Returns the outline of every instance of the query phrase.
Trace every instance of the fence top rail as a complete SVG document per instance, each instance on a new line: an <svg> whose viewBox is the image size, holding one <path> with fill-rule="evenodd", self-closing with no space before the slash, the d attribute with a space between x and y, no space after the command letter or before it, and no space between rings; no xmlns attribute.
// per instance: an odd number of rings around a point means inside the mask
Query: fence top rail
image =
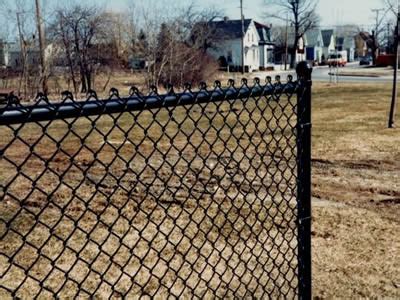
<svg viewBox="0 0 400 300"><path fill-rule="evenodd" d="M207 89L206 83L201 83L198 91L193 91L190 85L186 85L184 91L179 93L175 93L172 86L168 86L166 94L159 94L154 86L148 95L141 94L136 87L132 87L127 97L120 96L119 91L113 87L110 91L110 96L105 99L99 99L94 91L89 92L86 100L80 101L74 100L73 94L67 91L62 93L62 100L59 102L50 102L46 96L42 94L38 94L35 105L21 105L15 96L10 95L7 100L0 108L0 125L9 125L25 123L36 122L101 115L148 109L153 109L229 100L237 100L271 95L278 96L274 100L279 99L280 95L285 94L292 95L299 87L299 81L293 81L293 77L289 75L286 83L282 83L279 75L273 83L271 77L267 77L266 84L260 84L259 78L254 78L254 84L249 86L246 79L242 79L241 87L235 87L233 79L228 81L228 87L222 87L219 81L215 81L213 89Z"/></svg>

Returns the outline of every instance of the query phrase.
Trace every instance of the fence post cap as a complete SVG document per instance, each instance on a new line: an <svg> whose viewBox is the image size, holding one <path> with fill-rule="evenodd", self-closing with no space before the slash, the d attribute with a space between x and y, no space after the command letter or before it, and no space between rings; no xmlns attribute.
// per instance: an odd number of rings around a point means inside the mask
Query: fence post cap
<svg viewBox="0 0 400 300"><path fill-rule="evenodd" d="M297 75L301 78L311 78L312 71L313 69L311 65L306 61L301 61L303 62L299 62L296 67L296 71Z"/></svg>

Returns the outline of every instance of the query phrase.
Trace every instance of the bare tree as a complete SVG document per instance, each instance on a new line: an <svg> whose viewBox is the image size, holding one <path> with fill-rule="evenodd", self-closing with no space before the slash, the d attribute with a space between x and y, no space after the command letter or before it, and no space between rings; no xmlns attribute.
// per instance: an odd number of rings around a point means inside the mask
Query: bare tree
<svg viewBox="0 0 400 300"><path fill-rule="evenodd" d="M296 51L300 39L307 31L317 26L319 22L319 17L316 12L316 8L319 0L264 0L264 1L268 8L266 15L267 17L281 20L286 22L287 15L294 32L294 38L293 45L290 49L291 62L290 63L292 68L296 65Z"/></svg>
<svg viewBox="0 0 400 300"><path fill-rule="evenodd" d="M216 71L219 66L207 54L200 39L195 41L191 38L195 27L199 24L210 21L215 18L215 11L210 9L198 9L192 4L185 5L173 4L166 5L167 1L160 1L154 2L150 0L149 5L142 7L135 6L132 11L137 13L130 18L134 20L134 25L132 29L133 34L131 46L132 54L144 58L147 64L146 80L149 85L159 85L170 83L177 85L183 85L184 82L189 81L196 82ZM200 37L197 33L196 37Z"/></svg>
<svg viewBox="0 0 400 300"><path fill-rule="evenodd" d="M13 71L14 75L18 75L18 95L22 95L26 99L36 94L39 90L39 81L37 65L38 65L37 56L37 34L35 24L35 18L33 2L29 1L29 2L20 0L10 1L4 0L0 2L0 14L2 14L2 19L11 24L15 24L13 27L17 34L19 42L13 46L14 50L13 54L19 53L19 55L10 57L10 61L12 60ZM3 43L5 47L8 47L7 43ZM12 30L10 26L8 30Z"/></svg>
<svg viewBox="0 0 400 300"><path fill-rule="evenodd" d="M397 13L398 15L399 6L398 8L399 2L396 0L382 0L383 4L384 5L382 6L386 8L393 14L391 15L397 18Z"/></svg>
<svg viewBox="0 0 400 300"><path fill-rule="evenodd" d="M86 92L92 88L93 78L96 65L100 63L103 54L108 52L109 48L104 52L101 51L99 46L104 45L108 43L107 29L109 24L107 16L102 9L97 6L87 6L78 4L71 7L63 7L56 10L56 18L52 27L54 38L58 40L63 47L64 53L70 72L71 77L76 91L78 83L75 74L75 68L78 68L82 93Z"/></svg>
<svg viewBox="0 0 400 300"><path fill-rule="evenodd" d="M373 65L376 65L377 60L380 50L383 46L388 44L389 35L387 34L387 30L388 13L391 9L389 7L382 9L376 9L372 11L375 13L375 20L374 25L366 30L363 28L359 28L358 33L362 38L365 42L367 46L371 53L372 57Z"/></svg>
<svg viewBox="0 0 400 300"><path fill-rule="evenodd" d="M395 128L395 118L397 107L397 95L398 91L397 86L397 82L399 62L399 50L400 52L399 43L399 38L400 16L400 5L399 1L385 0L386 5L393 14L395 18L395 24L396 24L393 35L395 60L393 66L394 71L393 76L392 98L389 111L388 128Z"/></svg>

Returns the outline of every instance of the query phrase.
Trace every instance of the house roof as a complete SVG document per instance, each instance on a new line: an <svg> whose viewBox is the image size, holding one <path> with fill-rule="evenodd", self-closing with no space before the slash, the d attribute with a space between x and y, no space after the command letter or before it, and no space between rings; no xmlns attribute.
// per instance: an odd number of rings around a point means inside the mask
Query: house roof
<svg viewBox="0 0 400 300"><path fill-rule="evenodd" d="M215 32L215 36L218 38L225 39L234 39L241 38L242 36L242 21L240 20L223 20L221 21L214 21L210 22L209 27ZM244 27L246 33L252 21L252 19L245 19L244 22Z"/></svg>
<svg viewBox="0 0 400 300"><path fill-rule="evenodd" d="M271 28L272 35L273 37L273 41L278 47L281 46L285 46L286 38L286 29L287 31L287 43L289 47L293 46L295 39L294 29L291 27L287 28L280 26L276 26Z"/></svg>
<svg viewBox="0 0 400 300"><path fill-rule="evenodd" d="M278 50L280 48L282 49L285 47L286 43L286 29L287 28L283 27L276 26L271 28L272 36L272 40ZM295 38L294 28L290 27L288 28L287 29L287 45L289 50L293 49ZM307 46L308 46L307 40L305 36L302 36L301 39L303 39L305 48Z"/></svg>
<svg viewBox="0 0 400 300"><path fill-rule="evenodd" d="M333 36L334 32L334 30L330 30L332 29L328 30L321 30L321 34L323 39L323 43L325 47L329 47L329 46L331 42L331 37Z"/></svg>
<svg viewBox="0 0 400 300"><path fill-rule="evenodd" d="M344 46L344 42L345 38L343 37L336 37L336 45L338 46L342 46L342 47Z"/></svg>
<svg viewBox="0 0 400 300"><path fill-rule="evenodd" d="M305 33L306 43L307 41L307 46L312 47L317 46L320 40L321 36L321 31L318 29L311 29Z"/></svg>
<svg viewBox="0 0 400 300"><path fill-rule="evenodd" d="M268 43L272 44L271 35L271 27L258 22L254 21L254 23L260 37L260 43Z"/></svg>

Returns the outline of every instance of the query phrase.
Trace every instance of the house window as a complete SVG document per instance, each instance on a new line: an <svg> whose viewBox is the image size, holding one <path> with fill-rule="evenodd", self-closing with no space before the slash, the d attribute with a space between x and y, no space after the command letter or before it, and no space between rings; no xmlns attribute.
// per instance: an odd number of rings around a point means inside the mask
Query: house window
<svg viewBox="0 0 400 300"><path fill-rule="evenodd" d="M254 42L254 34L252 34L252 42Z"/></svg>
<svg viewBox="0 0 400 300"><path fill-rule="evenodd" d="M254 48L253 50L253 61L257 60L256 59L256 52Z"/></svg>
<svg viewBox="0 0 400 300"><path fill-rule="evenodd" d="M250 32L248 35L248 42L250 42Z"/></svg>

